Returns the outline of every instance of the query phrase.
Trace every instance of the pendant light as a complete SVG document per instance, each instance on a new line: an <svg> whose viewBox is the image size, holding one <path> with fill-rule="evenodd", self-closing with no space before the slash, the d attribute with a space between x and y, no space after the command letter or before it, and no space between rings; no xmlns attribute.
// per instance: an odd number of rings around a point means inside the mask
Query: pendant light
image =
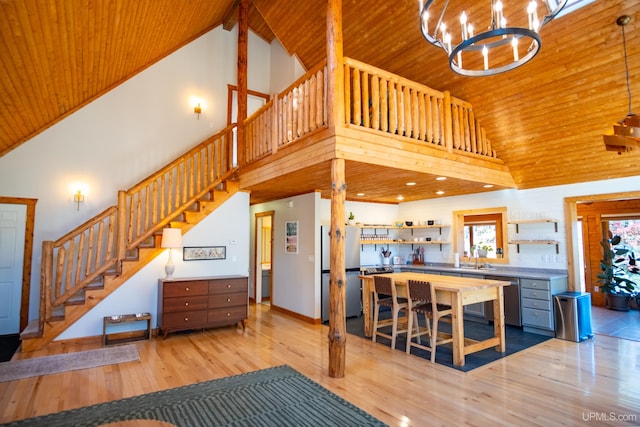
<svg viewBox="0 0 640 427"><path fill-rule="evenodd" d="M605 145L607 151L615 151L619 154L630 151L640 146L640 117L632 112L632 102L628 63L627 55L626 42L624 27L631 22L631 17L627 15L623 15L616 20L616 24L621 27L624 51L624 56L626 76L626 81L628 97L628 115L617 123L613 125L613 135L603 135Z"/></svg>

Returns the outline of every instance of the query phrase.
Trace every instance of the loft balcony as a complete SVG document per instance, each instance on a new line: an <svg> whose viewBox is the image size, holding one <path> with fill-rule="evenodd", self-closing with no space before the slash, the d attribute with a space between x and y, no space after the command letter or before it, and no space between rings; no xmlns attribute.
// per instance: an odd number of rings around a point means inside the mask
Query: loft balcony
<svg viewBox="0 0 640 427"><path fill-rule="evenodd" d="M239 170L240 188L252 191L252 204L320 190L323 198L330 198L330 171L332 159L344 159L348 189L346 199L351 200L397 203L395 192L390 192L390 188L403 188L409 180L417 184L405 196L404 201L435 197L435 177L447 177L448 196L516 187L510 172L496 152L469 103L423 85L349 58L344 58L344 93L338 98L344 100L344 118L333 127L328 126L327 99L327 68L325 62L313 68L284 91L273 98L244 122L244 148L239 155ZM355 192L366 193L366 199L357 196Z"/></svg>

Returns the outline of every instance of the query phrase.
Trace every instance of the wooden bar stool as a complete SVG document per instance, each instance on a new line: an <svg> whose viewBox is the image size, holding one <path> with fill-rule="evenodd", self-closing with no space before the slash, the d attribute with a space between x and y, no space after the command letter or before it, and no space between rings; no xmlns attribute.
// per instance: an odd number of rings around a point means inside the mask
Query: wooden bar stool
<svg viewBox="0 0 640 427"><path fill-rule="evenodd" d="M453 342L451 334L438 333L438 323L440 319L449 316L447 320L451 323L452 310L451 306L437 303L435 288L428 282L412 280L407 281L407 291L410 309L412 313L408 319L409 323L408 328L410 332L407 337L406 353L410 353L411 346L431 352L431 362L435 362L435 358L437 345ZM421 327L418 322L418 315L423 313L426 325L425 327ZM429 345L427 346L422 344L420 338L422 335L429 335ZM413 338L417 338L417 342L413 342ZM413 324L414 320L416 322L415 329Z"/></svg>
<svg viewBox="0 0 640 427"><path fill-rule="evenodd" d="M404 298L398 298L396 289L392 279L388 277L376 275L374 278L374 304L375 302L372 341L376 342L377 336L382 336L391 340L391 348L395 349L395 344L397 335L403 333L408 333L408 301ZM387 319L379 320L380 311L382 307L390 307L392 314L392 319ZM392 327L391 335L381 332L380 329L388 326ZM400 312L404 312L404 316L400 317ZM404 321L401 325L399 323L400 319ZM399 329L400 325L403 329Z"/></svg>

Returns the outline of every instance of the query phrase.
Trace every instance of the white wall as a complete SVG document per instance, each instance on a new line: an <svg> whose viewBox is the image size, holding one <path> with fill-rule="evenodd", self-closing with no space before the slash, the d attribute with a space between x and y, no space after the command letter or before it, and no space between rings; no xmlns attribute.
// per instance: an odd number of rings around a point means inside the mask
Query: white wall
<svg viewBox="0 0 640 427"><path fill-rule="evenodd" d="M0 194L9 197L37 198L31 283L30 320L38 316L40 268L42 241L57 239L110 206L117 204L117 191L127 189L209 136L223 129L226 124L227 84L236 84L237 65L237 30L226 31L218 27L185 46L0 158ZM270 85L270 46L260 38L249 34L249 70L248 83L251 89L268 92ZM85 201L77 211L72 196L79 182L85 186ZM198 121L193 111L193 97L201 97L203 113Z"/></svg>
<svg viewBox="0 0 640 427"><path fill-rule="evenodd" d="M320 257L315 255L320 252L320 224L319 219L320 193L315 193L308 194L252 206L250 215L252 240L251 247L251 260L254 260L254 245L255 233L253 220L256 213L268 211L274 211L274 221L272 230L274 241L272 260L273 292L271 296L271 304L313 319L320 318ZM285 253L285 225L286 221L298 221L299 243L298 254Z"/></svg>
<svg viewBox="0 0 640 427"><path fill-rule="evenodd" d="M249 249L249 193L239 192L183 236L183 246L226 246L226 260L182 261L182 250L174 250L172 258L175 265L174 278L231 275L248 276L249 260L247 256ZM91 336L101 336L103 317L120 314L127 314L147 312L152 314L152 326L157 328L157 297L158 279L165 277L164 267L168 258L168 250L165 250L155 259L138 272L128 281L65 331L55 340L61 340ZM136 327L126 323L122 329L130 330ZM110 332L116 332L119 328L111 328Z"/></svg>
<svg viewBox="0 0 640 427"><path fill-rule="evenodd" d="M306 72L296 57L290 56L276 39L272 42L271 49L271 65L270 69L271 73L271 85L269 93L273 94L281 92L285 89Z"/></svg>

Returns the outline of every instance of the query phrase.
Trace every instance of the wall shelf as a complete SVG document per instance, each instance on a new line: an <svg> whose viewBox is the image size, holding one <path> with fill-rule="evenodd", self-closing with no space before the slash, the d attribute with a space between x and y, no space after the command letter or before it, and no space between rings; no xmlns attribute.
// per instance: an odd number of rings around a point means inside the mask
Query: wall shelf
<svg viewBox="0 0 640 427"><path fill-rule="evenodd" d="M379 245L383 246L394 245L411 245L413 249L414 244L419 246L428 245L439 245L441 251L444 244L450 244L450 242L437 239L417 241L410 239L393 238L390 235L388 239L382 238L373 238L369 239L361 237L369 235L367 233L361 233L360 245ZM374 233L370 235L376 237L377 236L376 230L410 230L412 237L414 234L414 230L425 230L436 229L439 231L439 235L442 235L442 229L451 226L443 224L428 225L406 226L407 225L401 226L377 224L363 224L356 226L361 229L369 229L374 231ZM394 237L400 237L395 235L400 233L394 233ZM383 234L380 236L388 236L388 234ZM426 236L422 239L425 239L429 236Z"/></svg>
<svg viewBox="0 0 640 427"><path fill-rule="evenodd" d="M519 226L525 224L548 223L553 223L554 225L555 232L558 232L558 221L554 219L548 218L543 218L541 219L536 219L516 220L512 220L508 221L508 224L512 224L516 225L516 231L518 234L519 230Z"/></svg>
<svg viewBox="0 0 640 427"><path fill-rule="evenodd" d="M508 244L513 244L517 245L517 251L519 254L520 250L520 245L555 245L556 249L556 254L559 254L559 242L555 240L513 240L508 242L510 243Z"/></svg>

